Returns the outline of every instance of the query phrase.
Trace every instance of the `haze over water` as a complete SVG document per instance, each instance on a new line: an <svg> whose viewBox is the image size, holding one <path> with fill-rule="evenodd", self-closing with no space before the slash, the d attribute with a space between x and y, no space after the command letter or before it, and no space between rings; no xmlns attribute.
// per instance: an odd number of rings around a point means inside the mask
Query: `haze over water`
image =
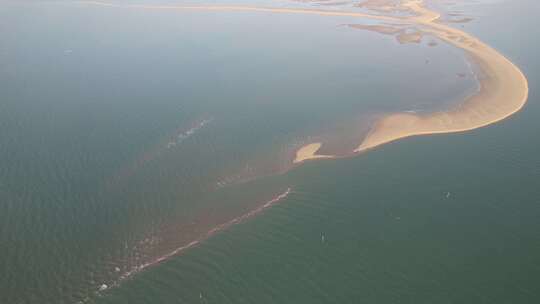
<svg viewBox="0 0 540 304"><path fill-rule="evenodd" d="M381 114L404 111L428 112L446 109L477 90L478 85L463 52L441 42L429 47L430 37L419 44L399 44L393 37L351 28L346 24L379 24L373 21L347 17L328 17L239 12L188 12L101 7L69 1L33 2L3 1L1 14L0 79L3 95L0 105L0 245L0 302L13 303L261 303L316 303L355 302L400 303L535 302L539 297L536 276L540 268L538 228L538 142L531 133L537 126L538 42L521 35L534 25L529 1L502 2L463 7L476 19L463 25L487 43L502 51L525 71L532 91L526 110L505 122L466 134L434 136L404 140L354 158L307 163L289 171L295 151L305 143L324 140L328 152L341 153L355 147ZM289 196L257 215L229 227L164 262L121 280L137 268L206 235L208 231L262 206L290 188ZM500 21L515 15L521 19L502 28ZM290 6L313 7L292 2Z"/></svg>

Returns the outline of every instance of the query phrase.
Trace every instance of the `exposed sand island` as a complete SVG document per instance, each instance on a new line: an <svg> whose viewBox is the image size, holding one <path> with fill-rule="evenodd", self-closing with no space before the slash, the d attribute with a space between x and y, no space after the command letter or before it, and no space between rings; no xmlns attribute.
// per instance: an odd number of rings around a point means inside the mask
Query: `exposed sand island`
<svg viewBox="0 0 540 304"><path fill-rule="evenodd" d="M471 35L459 30L438 22L440 14L425 7L422 0L404 0L400 1L380 0L370 0L363 6L379 14L372 14L357 12L308 9L237 6L202 5L198 6L154 5L127 5L93 1L80 1L86 4L125 8L180 10L237 11L294 14L304 14L326 16L344 16L374 19L392 23L416 25L419 29L419 33L410 34L398 31L402 36L399 41L403 43L416 42L423 35L432 35L465 51L469 58L478 68L482 76L478 93L468 98L454 108L448 111L429 114L399 113L390 114L377 121L371 131L353 152L358 153L398 139L419 135L460 132L476 129L504 119L520 110L526 102L528 95L528 85L527 80L519 68L501 54ZM311 143L299 149L293 162L300 163L309 159L331 158L336 156L316 154L322 143ZM378 31L391 34L392 30L379 26Z"/></svg>

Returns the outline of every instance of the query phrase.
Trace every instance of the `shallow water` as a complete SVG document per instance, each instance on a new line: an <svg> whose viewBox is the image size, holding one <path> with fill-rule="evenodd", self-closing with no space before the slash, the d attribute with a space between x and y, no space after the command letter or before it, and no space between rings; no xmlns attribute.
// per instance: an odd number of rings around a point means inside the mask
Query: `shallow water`
<svg viewBox="0 0 540 304"><path fill-rule="evenodd" d="M102 303L151 303L354 302L362 300L381 303L404 302L529 302L538 298L537 280L525 279L539 271L538 210L538 144L526 130L536 129L537 42L523 39L529 47L516 47L509 35L492 36L490 31L505 11L500 4L465 26L517 62L530 79L531 99L524 112L500 124L466 134L418 138L395 143L356 158L309 163L286 173L296 148L309 141L323 139L337 152L356 145L377 114L396 111L445 109L477 87L461 52L445 45L401 45L389 36L348 28L342 25L370 21L345 18L244 13L153 11L99 7L63 2L6 2L0 13L4 42L0 47L0 81L4 98L0 106L0 157L3 165L0 176L0 261L0 303L74 303L81 300ZM264 204L290 187L291 193L274 207L214 235L184 253L121 282L120 286L95 295L102 284L113 285L125 274L204 235L212 229ZM534 19L525 18L513 28L532 26Z"/></svg>

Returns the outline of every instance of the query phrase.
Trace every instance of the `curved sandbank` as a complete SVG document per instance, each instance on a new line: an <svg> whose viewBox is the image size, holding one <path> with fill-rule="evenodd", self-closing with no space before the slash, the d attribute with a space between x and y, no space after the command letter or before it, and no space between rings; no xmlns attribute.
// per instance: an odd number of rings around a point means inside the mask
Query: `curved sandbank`
<svg viewBox="0 0 540 304"><path fill-rule="evenodd" d="M401 113L388 114L375 123L374 127L354 152L359 153L396 140L412 136L461 132L477 129L500 121L519 111L526 103L528 96L528 83L526 78L519 68L497 51L471 35L462 31L437 22L440 15L422 6L422 0L412 0L401 4L417 14L416 16L398 19L419 25L423 34L429 34L465 51L469 58L477 67L481 74L479 91L448 111L427 114ZM297 157L293 162L297 163L309 159L322 158L314 152L310 157L304 154L302 158Z"/></svg>
<svg viewBox="0 0 540 304"><path fill-rule="evenodd" d="M376 122L372 130L353 152L359 153L386 143L411 136L470 131L500 121L519 111L527 101L528 93L528 85L527 80L519 68L497 51L465 32L437 22L441 15L425 7L422 0L403 0L403 2L395 5L395 10L409 10L414 16L403 17L367 14L358 12L304 9L220 5L196 6L155 5L126 5L95 1L81 1L81 3L113 7L123 7L147 9L182 10L237 11L317 15L324 16L342 16L366 18L405 24L413 24L419 26L422 33L431 35L464 50L472 62L476 64L482 75L479 92L449 111L426 114L396 113L385 116ZM311 143L298 150L293 163L300 163L306 160L336 157L331 155L320 155L316 153L322 144L318 143Z"/></svg>
<svg viewBox="0 0 540 304"><path fill-rule="evenodd" d="M502 120L517 112L525 105L528 95L528 81L519 68L497 51L470 35L462 31L442 24L436 23L432 13L428 18L418 17L414 18L418 23L425 26L422 31L435 36L444 41L464 50L469 57L477 66L481 72L480 89L478 93L468 98L462 103L448 111L422 115L418 114L402 113L391 114L378 121L372 130L354 152L361 152L392 141L410 136L468 131L492 124ZM420 3L415 1L409 6L416 11L425 12L425 8L418 9Z"/></svg>

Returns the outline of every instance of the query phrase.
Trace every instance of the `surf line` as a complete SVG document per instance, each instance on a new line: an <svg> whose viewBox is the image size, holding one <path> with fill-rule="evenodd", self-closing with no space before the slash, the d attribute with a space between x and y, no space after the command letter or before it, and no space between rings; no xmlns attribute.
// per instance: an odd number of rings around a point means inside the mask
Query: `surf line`
<svg viewBox="0 0 540 304"><path fill-rule="evenodd" d="M263 212L267 209L286 199L292 192L291 186L283 192L275 196L258 207L215 227L208 231L200 237L182 246L177 248L172 251L143 264L136 266L119 276L116 280L100 283L95 291L91 292L82 299L77 301L76 304L82 304L87 303L92 300L93 296L101 296L108 290L119 287L124 281L132 277L138 273L149 268L157 265L173 257L178 255L187 250L197 246L218 233L229 228L234 225L239 224Z"/></svg>

